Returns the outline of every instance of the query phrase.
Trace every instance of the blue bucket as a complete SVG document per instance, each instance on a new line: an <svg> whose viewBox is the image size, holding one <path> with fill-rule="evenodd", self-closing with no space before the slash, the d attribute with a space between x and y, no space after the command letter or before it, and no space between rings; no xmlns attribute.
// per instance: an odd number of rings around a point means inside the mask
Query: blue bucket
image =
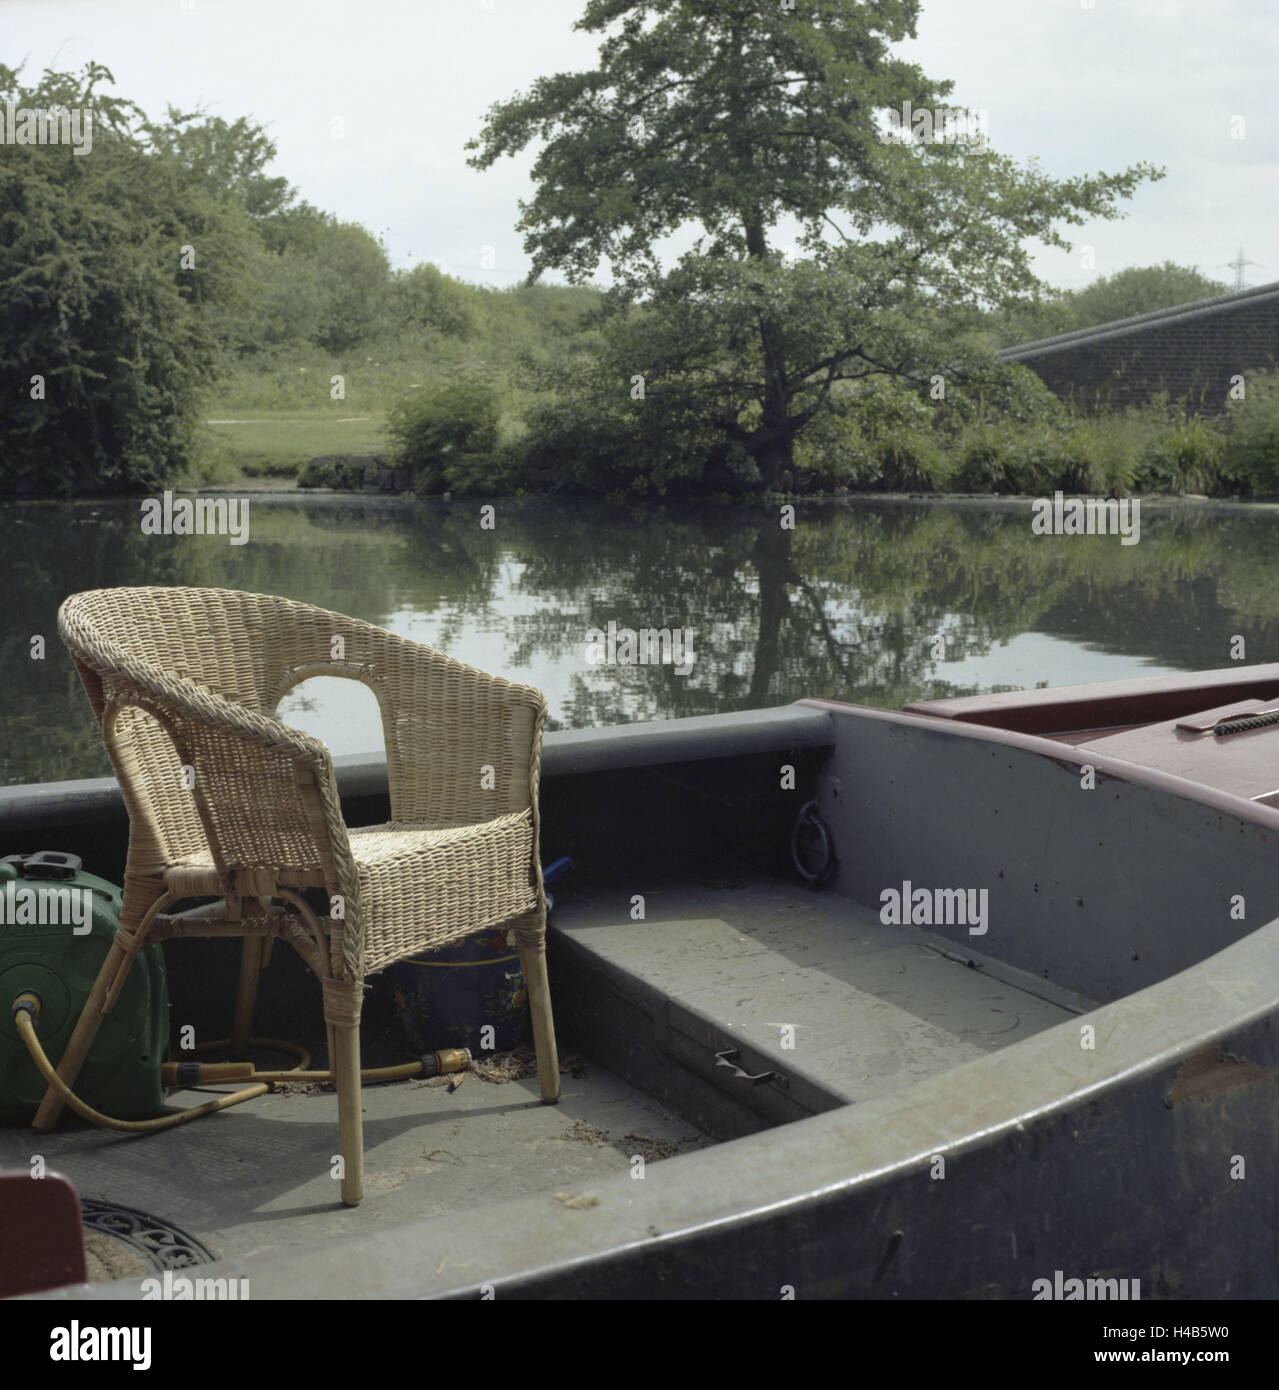
<svg viewBox="0 0 1279 1390"><path fill-rule="evenodd" d="M524 1042L531 1032L527 993L513 934L503 926L437 951L420 954L392 965L386 970L399 1034L413 1056L448 1047L466 1047L476 1059L490 1053L509 1051ZM543 885L550 885L573 867L573 860L566 855L543 867ZM551 894L546 894L548 910L554 905Z"/></svg>
<svg viewBox="0 0 1279 1390"><path fill-rule="evenodd" d="M467 1047L475 1057L516 1048L529 1032L528 1001L518 953L506 928L499 928L436 951L417 955L388 967L387 973L399 1025L415 1052L452 1047Z"/></svg>

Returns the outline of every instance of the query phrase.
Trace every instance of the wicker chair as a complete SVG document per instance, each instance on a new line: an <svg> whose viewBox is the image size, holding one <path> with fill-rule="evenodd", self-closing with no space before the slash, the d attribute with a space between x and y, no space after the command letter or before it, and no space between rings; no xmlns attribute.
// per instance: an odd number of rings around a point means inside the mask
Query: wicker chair
<svg viewBox="0 0 1279 1390"><path fill-rule="evenodd" d="M217 589L132 587L73 594L60 608L59 629L85 685L121 786L131 825L119 932L58 1067L72 1087L103 1016L114 1004L136 952L151 940L190 935L244 937L233 1043L246 1046L263 951L279 936L295 947L320 978L338 1098L343 1201L354 1206L362 1196L362 1132L358 1025L365 977L402 958L505 924L514 930L529 995L542 1098L558 1099L559 1076L545 964L545 900L539 855L538 785L546 700L538 690L491 676L370 624L284 598ZM314 675L351 677L371 687L379 702L386 748L392 821L349 832L342 818L330 754L321 741L279 723L273 713L289 688ZM44 1130L56 1124L62 1103L51 1086L33 1123ZM195 897L221 898L214 906L166 914L171 905ZM319 888L329 895L329 915L314 911L303 895Z"/></svg>

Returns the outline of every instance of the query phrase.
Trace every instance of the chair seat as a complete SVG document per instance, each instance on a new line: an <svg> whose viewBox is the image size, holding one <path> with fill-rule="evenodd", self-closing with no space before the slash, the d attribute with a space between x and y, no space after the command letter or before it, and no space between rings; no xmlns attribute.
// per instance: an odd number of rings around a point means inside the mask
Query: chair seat
<svg viewBox="0 0 1279 1390"><path fill-rule="evenodd" d="M408 955L436 949L537 910L537 897L528 869L532 853L531 813L520 811L477 824L444 828L392 822L348 831L365 907L367 972L371 974ZM220 893L222 882L209 857L192 856L169 868L168 878L186 893ZM249 901L243 908L245 922L266 916Z"/></svg>
<svg viewBox="0 0 1279 1390"><path fill-rule="evenodd" d="M531 814L527 811L503 816L478 824L441 829L395 822L353 830L349 834L366 911L366 948L369 974L414 952L438 948L537 909L537 896L528 868L533 852Z"/></svg>

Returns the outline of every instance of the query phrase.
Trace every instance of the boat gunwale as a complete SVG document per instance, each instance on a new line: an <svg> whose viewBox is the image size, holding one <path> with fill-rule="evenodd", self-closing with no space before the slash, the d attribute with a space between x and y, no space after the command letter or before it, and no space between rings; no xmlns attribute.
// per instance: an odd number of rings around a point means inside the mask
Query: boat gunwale
<svg viewBox="0 0 1279 1390"><path fill-rule="evenodd" d="M1279 832L1279 808L1170 773L1096 751L1095 746L1079 752L1081 747L1046 736L953 719L874 708L812 697L796 703L835 714L854 715L887 723L934 732L1033 753L1079 772L1085 766L1112 780L1149 788L1198 804L1210 810L1255 824Z"/></svg>
<svg viewBox="0 0 1279 1390"><path fill-rule="evenodd" d="M1061 722L1069 713L1100 709L1106 712L1105 724L1163 722L1171 709L1179 718L1191 696L1209 701L1198 709L1246 697L1264 685L1279 689L1279 663L1262 663L1199 671L1048 687L908 702L902 710L944 720L1029 733L1042 732L1049 723L1057 730L1094 727ZM1146 702L1162 706L1157 712L1136 720L1118 719L1113 716Z"/></svg>
<svg viewBox="0 0 1279 1390"><path fill-rule="evenodd" d="M544 735L542 782L571 776L688 761L703 761L790 749L834 747L836 740L831 717L850 715L1028 751L1076 770L1089 765L1111 779L1149 787L1279 832L1279 808L1089 748L1085 757L1074 751L1077 746L1050 737L937 714L894 710L821 698L805 698L784 706L578 730L554 731ZM114 776L61 782L0 786L0 834L71 823L83 825L126 820L123 799ZM349 798L388 794L385 754L336 755L333 760L339 796ZM1112 687L1142 684L1151 677L1132 682L1112 682ZM1279 683L1278 665L1250 670L1272 670Z"/></svg>
<svg viewBox="0 0 1279 1390"><path fill-rule="evenodd" d="M797 703L760 709L576 730L551 731L544 735L541 780L685 761L702 761L801 748L833 747L835 741L830 717ZM107 777L0 786L0 834L68 823L125 822L126 810L116 777ZM338 793L344 799L388 794L387 766L384 752L333 756Z"/></svg>

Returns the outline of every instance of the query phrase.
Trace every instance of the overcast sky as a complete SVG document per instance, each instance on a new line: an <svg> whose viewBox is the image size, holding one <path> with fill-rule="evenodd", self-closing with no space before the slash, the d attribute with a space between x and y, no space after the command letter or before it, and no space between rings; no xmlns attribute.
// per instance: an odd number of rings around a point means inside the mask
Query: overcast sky
<svg viewBox="0 0 1279 1390"><path fill-rule="evenodd" d="M0 57L32 82L45 67L78 69L90 59L106 64L116 76L116 92L158 116L169 103L186 108L201 104L229 121L246 114L266 124L279 149L275 166L310 202L383 236L396 266L429 260L466 279L496 285L515 284L528 266L515 225L520 197L529 195L529 154L480 174L467 166L463 146L481 127L485 110L546 73L594 67L597 39L572 31L584 0L0 0ZM991 143L1020 162L1036 156L1054 177L1117 171L1142 159L1167 167L1165 180L1139 189L1122 221L1094 223L1072 231L1075 254L1042 250L1034 266L1049 283L1072 288L1128 266L1174 261L1233 284L1229 263L1243 246L1248 285L1279 281L1279 10L1272 0L936 0L922 9L918 40L902 47L933 78L955 80L952 102L988 112ZM1083 267L1085 245L1095 247L1095 270ZM331 136L335 116L345 121L345 138ZM1242 116L1244 139L1231 138L1234 118ZM483 270L484 247L492 247L493 270Z"/></svg>

